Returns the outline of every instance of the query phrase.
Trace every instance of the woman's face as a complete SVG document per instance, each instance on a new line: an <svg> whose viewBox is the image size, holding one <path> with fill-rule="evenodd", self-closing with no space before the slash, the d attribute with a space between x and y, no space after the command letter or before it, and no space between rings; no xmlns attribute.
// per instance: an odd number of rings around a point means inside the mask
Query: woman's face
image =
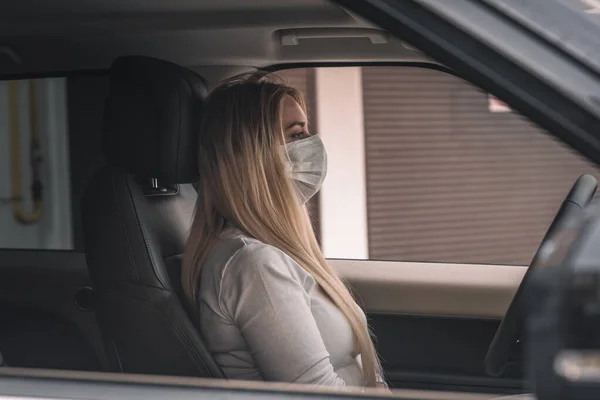
<svg viewBox="0 0 600 400"><path fill-rule="evenodd" d="M298 103L291 97L287 96L284 100L282 118L284 132L285 142L288 143L309 137L308 124L307 117L305 113Z"/></svg>

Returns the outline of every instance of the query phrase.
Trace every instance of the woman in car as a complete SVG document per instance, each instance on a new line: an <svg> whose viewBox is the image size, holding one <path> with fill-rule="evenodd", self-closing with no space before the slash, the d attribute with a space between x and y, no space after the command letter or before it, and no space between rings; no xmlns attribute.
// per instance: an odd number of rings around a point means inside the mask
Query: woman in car
<svg viewBox="0 0 600 400"><path fill-rule="evenodd" d="M326 153L320 138L309 131L305 103L298 91L261 74L232 78L213 90L204 109L204 118L199 138L199 169L201 180L198 203L184 260L183 285L187 296L197 309L202 334L217 363L229 379L264 380L334 386L383 386L380 364L362 311L337 273L329 266L318 245L305 204L320 188L326 174Z"/></svg>

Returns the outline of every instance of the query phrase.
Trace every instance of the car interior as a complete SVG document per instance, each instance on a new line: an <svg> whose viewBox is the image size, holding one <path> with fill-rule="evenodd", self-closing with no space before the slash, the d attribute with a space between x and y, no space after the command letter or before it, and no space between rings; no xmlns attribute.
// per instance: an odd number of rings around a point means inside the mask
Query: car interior
<svg viewBox="0 0 600 400"><path fill-rule="evenodd" d="M0 187L0 366L212 378L225 377L204 345L192 313L183 300L181 285L181 261L197 198L197 155L193 147L207 94L220 80L242 73L264 69L321 94L314 86L332 68L362 68L361 96L383 86L374 78L388 72L415 82L418 70L453 88L468 85L475 94L481 92L440 63L341 6L325 0L174 0L24 1L0 4L0 116L1 148L7 148ZM452 193L441 192L444 183L431 183L436 206L454 213L453 204L460 203L462 219L481 219L503 205L514 211L524 204L522 232L513 228L514 240L497 238L487 225L482 232L457 224L463 238L488 236L479 249L464 245L469 257L438 252L443 239L406 257L386 248L418 249L418 237L408 220L390 222L406 226L407 243L402 235L369 224L369 258L329 250L328 259L349 285L367 314L387 380L392 388L489 393L494 395L528 393L522 354L523 335L520 288L529 265L536 266L537 250L565 221L592 201L597 188L596 167L540 132L533 132L524 146L539 146L543 136L550 155L533 157L540 179L511 170L508 178L465 175L474 169L472 164L457 172ZM420 98L418 86L411 100L394 102L392 95L364 102L366 130L384 126L369 108L389 104L414 114ZM500 180L524 194L514 203L493 199ZM421 227L444 219L423 199ZM440 173L440 181L452 179L437 169L426 176L427 165L410 176L420 184ZM336 189L332 186L312 207L318 213L332 206L327 203ZM361 173L373 174L385 157L372 154ZM371 138L360 146L393 146L413 143L417 135L391 145ZM33 107L34 93L38 98L39 120L18 110ZM335 249L325 233L330 220L320 219L323 245ZM55 158L35 159L40 147L55 151ZM377 215L377 201L370 197L364 215ZM470 145L450 135L445 149ZM472 202L453 193L469 195L468 188L483 194ZM467 97L454 97L456 108L445 112L458 114ZM533 199L546 184L543 204L533 205ZM519 149L510 152L506 165L516 165ZM486 258L485 248L496 241L497 253ZM392 243L386 247L375 239L378 231ZM492 221L502 228L510 225L501 215ZM375 180L364 189L373 193L380 189ZM20 128L32 131L15 143ZM62 103L63 120L53 117ZM62 231L70 240L51 239ZM412 157L429 157L425 152L414 151ZM502 146L501 140L486 137L495 146ZM405 88L386 85L389 93ZM336 116L352 120L342 109ZM19 242L20 234L35 239ZM322 109L317 107L316 118L323 118ZM62 136L53 131L58 126L65 132ZM433 114L437 104L426 105ZM35 136L49 127L45 137ZM35 191L36 182L47 187ZM488 95L480 95L488 107ZM21 170L22 183L14 173ZM447 229L444 237L456 235ZM392 171L382 176L401 175Z"/></svg>

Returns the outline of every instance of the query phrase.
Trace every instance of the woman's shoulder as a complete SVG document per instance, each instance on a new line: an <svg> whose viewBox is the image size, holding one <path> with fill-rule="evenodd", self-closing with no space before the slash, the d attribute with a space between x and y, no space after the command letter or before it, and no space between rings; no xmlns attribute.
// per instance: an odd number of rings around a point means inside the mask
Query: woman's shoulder
<svg viewBox="0 0 600 400"><path fill-rule="evenodd" d="M218 309L222 316L231 319L243 299L253 298L265 298L281 293L290 293L300 289L308 299L316 284L312 276L306 271L292 258L279 248L265 243L250 236L239 230L230 229L223 233L202 267L200 283L200 297L207 303L213 304L214 309Z"/></svg>
<svg viewBox="0 0 600 400"><path fill-rule="evenodd" d="M239 259L240 257L245 258L258 259L275 256L289 258L285 253L274 246L266 244L242 231L241 229L229 226L222 234L213 251L215 253L221 253L226 254L228 259L234 258Z"/></svg>
<svg viewBox="0 0 600 400"><path fill-rule="evenodd" d="M203 269L206 273L215 274L221 280L231 277L242 275L249 275L278 272L292 275L303 280L306 273L291 257L277 247L264 243L246 234L239 229L230 227L224 232L206 260Z"/></svg>

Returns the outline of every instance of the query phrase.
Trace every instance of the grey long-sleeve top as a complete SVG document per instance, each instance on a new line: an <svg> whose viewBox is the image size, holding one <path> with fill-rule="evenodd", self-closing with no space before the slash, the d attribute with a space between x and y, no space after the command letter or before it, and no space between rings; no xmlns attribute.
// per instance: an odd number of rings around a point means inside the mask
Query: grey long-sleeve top
<svg viewBox="0 0 600 400"><path fill-rule="evenodd" d="M229 379L262 380L334 386L363 386L360 357L356 349L351 328L343 314L324 294L311 275L298 265L294 260L278 249L246 236L238 229L229 226L202 266L198 300L200 324L203 336L217 363Z"/></svg>

